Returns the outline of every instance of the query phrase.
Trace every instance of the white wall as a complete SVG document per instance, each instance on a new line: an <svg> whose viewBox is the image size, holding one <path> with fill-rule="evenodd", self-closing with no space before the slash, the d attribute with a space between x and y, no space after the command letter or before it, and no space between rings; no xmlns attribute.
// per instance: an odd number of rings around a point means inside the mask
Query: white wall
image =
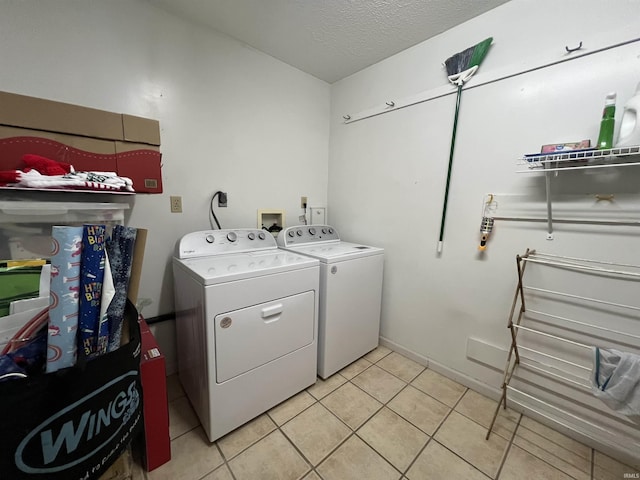
<svg viewBox="0 0 640 480"><path fill-rule="evenodd" d="M640 43L635 43L463 91L442 256L436 254L455 103L454 94L345 125L343 115L357 116L359 112L429 90L436 92L448 83L442 64L447 58L493 35L495 42L470 85L505 72L522 70L536 65L538 56L559 62L568 58L564 46L575 47L582 41L586 52L619 38L634 38L640 3L628 1L614 3L597 1L541 1L514 0L475 19L332 85L329 201L331 220L344 238L385 247L386 252L381 335L392 344L436 364L472 385L499 388L503 372L467 358L467 342L470 337L507 350L510 343L506 325L516 283L515 255L530 247L546 252L637 264L637 228L556 225L556 239L547 242L544 224L497 222L485 255L477 252L484 194L525 193L537 200L544 213L544 177L516 173L518 156L538 151L543 144L589 139L596 141L605 94L612 89L618 92L618 120L625 100L631 97L640 78ZM640 205L640 169L631 166L623 171L560 176L554 185L555 193L587 194L616 192L635 195L635 206ZM506 354L500 352L501 368Z"/></svg>
<svg viewBox="0 0 640 480"><path fill-rule="evenodd" d="M185 22L143 1L118 0L106 2L77 0L49 2L3 0L0 21L0 89L7 91L160 120L164 194L158 195L137 194L128 224L149 230L139 297L151 302L141 312L147 317L173 312L173 287L170 260L176 240L187 232L210 229L208 210L211 196L217 190L228 192L228 208L215 210L223 228L256 227L258 208L286 209L288 225L297 224L300 212L300 196L307 196L311 204L326 205L329 116L329 85L315 78L225 36ZM171 214L169 207L169 195L183 196L183 214Z"/></svg>

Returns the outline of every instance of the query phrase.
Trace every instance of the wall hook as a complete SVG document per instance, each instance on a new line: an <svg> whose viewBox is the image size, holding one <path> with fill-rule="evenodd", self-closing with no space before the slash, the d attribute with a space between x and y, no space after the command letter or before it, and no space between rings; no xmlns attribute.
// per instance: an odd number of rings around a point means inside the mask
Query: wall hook
<svg viewBox="0 0 640 480"><path fill-rule="evenodd" d="M396 104L392 101L388 102L385 102L387 106L392 107L396 106L394 105Z"/></svg>
<svg viewBox="0 0 640 480"><path fill-rule="evenodd" d="M571 53L575 51L580 50L582 47L582 41L580 41L579 45L575 48L570 49L569 47L565 46L567 53Z"/></svg>
<svg viewBox="0 0 640 480"><path fill-rule="evenodd" d="M345 115L344 114L343 118L346 122L347 121L351 119L351 116L349 115Z"/></svg>

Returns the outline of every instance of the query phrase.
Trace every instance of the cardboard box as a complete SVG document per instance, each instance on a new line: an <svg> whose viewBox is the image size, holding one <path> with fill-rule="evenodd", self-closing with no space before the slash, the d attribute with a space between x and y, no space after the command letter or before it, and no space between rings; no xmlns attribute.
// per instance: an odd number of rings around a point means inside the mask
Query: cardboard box
<svg viewBox="0 0 640 480"><path fill-rule="evenodd" d="M122 114L123 134L123 140L127 142L143 143L158 146L160 145L160 136L159 121L125 114Z"/></svg>
<svg viewBox="0 0 640 480"><path fill-rule="evenodd" d="M100 476L99 480L131 480L132 476L132 456L129 447L111 466L105 473Z"/></svg>
<svg viewBox="0 0 640 480"><path fill-rule="evenodd" d="M171 444L169 432L169 421L166 376L165 357L160 351L159 347L144 318L140 317L140 324L142 340L141 377L143 392L144 440L144 460L146 471L151 471L171 460Z"/></svg>
<svg viewBox="0 0 640 480"><path fill-rule="evenodd" d="M0 170L22 170L25 166L21 156L28 153L40 155L53 160L72 164L76 171L116 171L117 165L115 143L112 141L20 128L0 126Z"/></svg>
<svg viewBox="0 0 640 480"><path fill-rule="evenodd" d="M5 125L40 130L113 140L124 140L123 129L121 114L96 109L6 92L0 92L0 124Z"/></svg>
<svg viewBox="0 0 640 480"><path fill-rule="evenodd" d="M0 125L16 127L117 141L124 141L160 146L160 138L159 121L126 114L122 114L76 105L6 92L0 92Z"/></svg>
<svg viewBox="0 0 640 480"><path fill-rule="evenodd" d="M543 145L541 148L541 153L547 153L552 154L557 153L561 153L569 151L588 149L591 147L589 138L578 142L570 142L566 143L554 144Z"/></svg>
<svg viewBox="0 0 640 480"><path fill-rule="evenodd" d="M0 170L20 170L25 166L21 159L25 153L37 154L54 160L72 164L77 171L108 171L133 180L135 192L144 193L162 193L160 141L159 121L126 114L120 114L59 102L5 92L0 92Z"/></svg>
<svg viewBox="0 0 640 480"><path fill-rule="evenodd" d="M2 126L0 124L0 170L22 170L25 166L21 156L27 153L40 155L53 160L72 164L76 171L102 171L115 172L119 175L133 179L135 191L139 193L162 193L161 158L159 147L146 144L109 141L49 132Z"/></svg>
<svg viewBox="0 0 640 480"><path fill-rule="evenodd" d="M128 299L135 305L137 304L138 295L141 276L148 231L147 229L137 228L136 239L134 246L133 256L130 276L127 295Z"/></svg>
<svg viewBox="0 0 640 480"><path fill-rule="evenodd" d="M147 193L162 193L161 154L158 147L143 144L119 142L115 142L116 156L116 169L118 175L130 178L133 182L133 187L136 192Z"/></svg>

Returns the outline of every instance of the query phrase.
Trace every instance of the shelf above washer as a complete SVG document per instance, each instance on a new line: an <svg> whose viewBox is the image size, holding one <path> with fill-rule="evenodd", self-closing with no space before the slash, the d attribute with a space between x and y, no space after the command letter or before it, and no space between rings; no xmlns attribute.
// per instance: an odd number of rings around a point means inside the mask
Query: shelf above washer
<svg viewBox="0 0 640 480"><path fill-rule="evenodd" d="M553 154L539 154L525 155L517 161L519 165L528 167L517 171L519 173L527 173L561 171L569 170L603 168L640 165L640 146L629 146L627 147L620 147L604 150L599 150L595 149L571 151Z"/></svg>
<svg viewBox="0 0 640 480"><path fill-rule="evenodd" d="M545 173L546 202L547 210L547 240L553 240L553 220L551 190L551 176L557 176L560 171L618 167L640 165L640 145L599 150L595 149L577 150L551 154L535 154L525 155L518 160L518 164L528 167L516 172L521 173ZM638 225L637 221L631 224Z"/></svg>

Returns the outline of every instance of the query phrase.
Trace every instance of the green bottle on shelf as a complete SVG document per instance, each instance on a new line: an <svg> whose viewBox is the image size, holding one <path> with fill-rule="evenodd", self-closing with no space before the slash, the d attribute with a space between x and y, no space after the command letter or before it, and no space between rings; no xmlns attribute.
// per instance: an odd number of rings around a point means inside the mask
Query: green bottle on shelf
<svg viewBox="0 0 640 480"><path fill-rule="evenodd" d="M610 92L606 97L597 144L597 149L609 149L613 147L613 138L615 123L615 114L616 92Z"/></svg>

